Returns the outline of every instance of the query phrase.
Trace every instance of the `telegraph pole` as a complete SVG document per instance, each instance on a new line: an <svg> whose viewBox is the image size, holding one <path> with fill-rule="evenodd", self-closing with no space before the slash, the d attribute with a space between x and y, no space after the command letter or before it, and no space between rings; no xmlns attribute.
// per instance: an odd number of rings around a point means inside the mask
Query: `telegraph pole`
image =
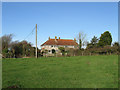
<svg viewBox="0 0 120 90"><path fill-rule="evenodd" d="M37 23L36 25L36 59L37 57Z"/></svg>

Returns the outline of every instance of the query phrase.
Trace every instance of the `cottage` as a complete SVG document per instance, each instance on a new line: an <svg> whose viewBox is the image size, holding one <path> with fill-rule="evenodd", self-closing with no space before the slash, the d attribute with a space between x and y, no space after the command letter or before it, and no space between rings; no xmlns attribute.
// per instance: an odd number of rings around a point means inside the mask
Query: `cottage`
<svg viewBox="0 0 120 90"><path fill-rule="evenodd" d="M78 42L77 44L75 37L74 40L70 39L60 39L60 36L57 40L57 38L55 35L55 39L51 39L49 36L49 38L46 42L41 45L41 50L44 51L42 50L47 50L48 52L48 54L52 54L56 52L57 54L59 51L59 47L70 48L77 48L78 46Z"/></svg>

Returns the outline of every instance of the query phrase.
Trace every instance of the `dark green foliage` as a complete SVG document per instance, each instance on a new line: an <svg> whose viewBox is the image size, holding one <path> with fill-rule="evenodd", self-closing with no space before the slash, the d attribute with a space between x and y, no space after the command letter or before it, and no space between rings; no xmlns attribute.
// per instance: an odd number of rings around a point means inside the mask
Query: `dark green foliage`
<svg viewBox="0 0 120 90"><path fill-rule="evenodd" d="M2 51L3 57L8 57L9 56L8 53L8 49L6 48L5 47Z"/></svg>
<svg viewBox="0 0 120 90"><path fill-rule="evenodd" d="M87 45L86 49L89 49L94 47L93 44L89 43L87 43Z"/></svg>
<svg viewBox="0 0 120 90"><path fill-rule="evenodd" d="M111 33L110 35L109 31L107 31L102 34L101 33L100 40L95 36L91 39L90 44L88 41L87 46L84 50L82 47L83 47L85 43L85 39L86 35L83 33L79 33L78 39L79 43L79 48L69 49L67 51L67 49L63 47L59 47L60 52L61 50L62 56L75 56L92 55L104 55L102 54L107 55L116 54L120 54L120 49L119 44L120 43L116 42L111 46L112 38ZM35 55L35 47L32 46L32 44L26 41L25 40L20 42L16 41L12 42L12 39L13 35L11 34L9 35L4 35L2 38L2 43L3 47L2 48L2 54L4 58L11 58L28 57L34 57ZM38 57L40 56L44 56L45 53L45 57L47 55L48 51L49 50L44 50L41 52L38 48ZM52 50L53 54L57 54L56 53L55 50ZM54 55L56 56L58 55Z"/></svg>
<svg viewBox="0 0 120 90"><path fill-rule="evenodd" d="M120 46L118 42L114 42L112 49L113 52L117 54L120 54Z"/></svg>
<svg viewBox="0 0 120 90"><path fill-rule="evenodd" d="M91 41L91 43L93 46L97 46L98 41L97 37L94 36Z"/></svg>
<svg viewBox="0 0 120 90"><path fill-rule="evenodd" d="M34 57L35 55L35 49L36 48L32 47L32 44L26 41L25 40L20 42L16 41L13 42L12 39L12 34L8 35L5 35L1 37L2 39L2 54L4 58L12 58L27 57ZM40 51L38 48L38 56L40 56L40 53L39 55Z"/></svg>
<svg viewBox="0 0 120 90"><path fill-rule="evenodd" d="M119 47L120 46L118 42L114 42L113 46L115 46Z"/></svg>
<svg viewBox="0 0 120 90"><path fill-rule="evenodd" d="M110 32L109 34L109 31L104 32L102 35L101 33L100 39L98 43L98 46L102 47L107 45L111 45L112 41L112 37Z"/></svg>
<svg viewBox="0 0 120 90"><path fill-rule="evenodd" d="M97 37L94 36L91 41L90 44L88 41L86 49L95 48L97 47L98 41Z"/></svg>
<svg viewBox="0 0 120 90"><path fill-rule="evenodd" d="M98 42L98 38L95 36L94 36L91 41L90 44L88 41L86 49L95 48L97 47Z"/></svg>
<svg viewBox="0 0 120 90"><path fill-rule="evenodd" d="M64 56L66 52L64 47L59 47L58 49L60 50L63 56Z"/></svg>

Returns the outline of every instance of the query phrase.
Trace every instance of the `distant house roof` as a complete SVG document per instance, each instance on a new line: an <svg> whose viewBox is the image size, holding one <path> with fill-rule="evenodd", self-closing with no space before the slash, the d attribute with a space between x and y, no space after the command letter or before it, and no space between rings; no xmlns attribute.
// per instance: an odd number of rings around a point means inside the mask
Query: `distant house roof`
<svg viewBox="0 0 120 90"><path fill-rule="evenodd" d="M49 36L49 40L48 40L40 46L47 45L71 45L75 46L79 44L75 41L77 40L65 39L60 39L60 36L59 39L50 39L50 38Z"/></svg>

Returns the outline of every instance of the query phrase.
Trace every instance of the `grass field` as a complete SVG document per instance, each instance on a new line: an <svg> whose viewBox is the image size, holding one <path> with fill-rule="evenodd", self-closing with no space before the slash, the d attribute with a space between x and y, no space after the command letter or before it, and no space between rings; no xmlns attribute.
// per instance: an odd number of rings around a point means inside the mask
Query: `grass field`
<svg viewBox="0 0 120 90"><path fill-rule="evenodd" d="M110 56L86 56L66 57L50 57L46 58L44 57L36 59L34 58L29 58L25 59L21 58L17 59L4 59L2 60L3 70L3 74L2 72L3 78L3 88L5 88L11 86L16 85L23 88L117 88L118 86L118 56L116 55L112 55Z"/></svg>

